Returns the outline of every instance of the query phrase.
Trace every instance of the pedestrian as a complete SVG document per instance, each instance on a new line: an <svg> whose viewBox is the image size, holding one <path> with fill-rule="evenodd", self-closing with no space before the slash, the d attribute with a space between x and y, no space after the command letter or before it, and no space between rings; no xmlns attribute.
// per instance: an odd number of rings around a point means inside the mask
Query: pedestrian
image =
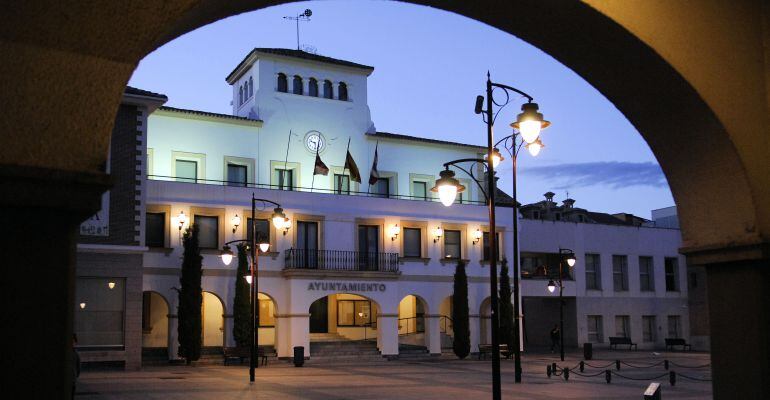
<svg viewBox="0 0 770 400"><path fill-rule="evenodd" d="M550 331L551 345L551 352L553 353L556 347L558 347L560 342L560 331L558 325L554 325L553 329Z"/></svg>

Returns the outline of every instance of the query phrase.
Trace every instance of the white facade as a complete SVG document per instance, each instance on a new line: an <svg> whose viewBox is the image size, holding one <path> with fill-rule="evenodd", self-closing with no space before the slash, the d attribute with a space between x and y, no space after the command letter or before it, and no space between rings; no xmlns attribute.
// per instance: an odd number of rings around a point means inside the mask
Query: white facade
<svg viewBox="0 0 770 400"><path fill-rule="evenodd" d="M292 223L286 231L270 227L271 251L259 257L259 293L273 302L274 327L260 329L260 342L274 345L279 357L290 357L294 346L303 346L310 357L311 308L314 301L329 295L360 295L373 302L375 329L370 329L383 356L397 356L405 318L415 316L415 308L403 307L402 300L416 295L424 320L424 344L431 353L440 353L449 305L456 260L447 260L446 235L436 238L435 228L460 232L459 259L467 260L472 351L489 340L489 269L474 233L487 231L488 218L481 191L466 177L458 176L468 190L463 203L444 208L428 191L426 200L421 198L419 181L429 190L446 160L480 157L484 148L375 132L366 99L366 80L372 69L254 50L228 78L234 93L233 116L167 108L160 109L149 117L147 145L148 153L147 212L165 215L163 244L144 253L144 291L158 293L168 304L167 336L145 333L145 347L169 346L169 356L176 357L176 292L182 255L178 215L188 216L186 227L198 216L217 217L217 248L232 240L244 239L251 195L280 203ZM656 329L665 330L668 315L681 315L681 337L687 337L687 301L684 260L677 252L680 241L678 230L591 224L521 220L521 252L557 253L560 246L573 249L578 257L573 280L566 283L565 295L575 300L571 319L576 325L575 343L588 342L587 315L603 315L604 342L614 334L614 316L630 316L631 338L643 347L661 347L665 331L648 344L641 341L641 316L657 316ZM303 249L299 224L307 221L318 227L316 250L321 257L331 251L354 253L360 249L359 226L375 227L377 253L392 254L398 260L387 272L350 262L346 271L320 268L290 268L287 258L292 249ZM235 283L235 266L224 266L216 250L204 250L203 290L219 298L224 318L213 325L203 343L232 346L232 307ZM364 183L351 185L350 192L335 193L335 174L342 174L348 141ZM601 254L602 290L585 290L584 253ZM368 196L367 180L377 144L380 176L390 181L387 198ZM655 291L639 292L637 259L639 255L654 257ZM628 291L615 292L612 287L612 255L628 256ZM502 256L512 259L512 212L498 208L498 230L502 235ZM679 257L679 292L665 291L664 257ZM545 280L522 279L522 296L529 299L546 298ZM319 135L324 144L318 154L330 169L329 176L313 175L315 153L307 138ZM246 166L246 187L229 186L228 163ZM419 257L405 254L405 229L419 229ZM534 327L547 321L544 310L525 308L525 325L531 320ZM178 160L195 162L195 177L180 181ZM277 170L292 169L292 190L280 190ZM358 338L362 330L342 327L337 316L336 332L343 337ZM323 80L333 82L334 98L323 98ZM319 81L319 97L308 96L310 77ZM292 94L293 76L302 77L303 94ZM279 73L287 75L287 93L278 90ZM348 100L339 99L340 81L347 86ZM206 318L215 320L216 306L205 312ZM237 214L244 222L237 228L230 222ZM257 216L264 219L272 210L269 206Z"/></svg>

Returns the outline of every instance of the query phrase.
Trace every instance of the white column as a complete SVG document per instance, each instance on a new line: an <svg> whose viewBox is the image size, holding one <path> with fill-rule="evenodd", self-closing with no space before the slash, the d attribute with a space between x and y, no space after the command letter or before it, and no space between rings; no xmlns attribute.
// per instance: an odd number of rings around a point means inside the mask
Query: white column
<svg viewBox="0 0 770 400"><path fill-rule="evenodd" d="M425 344L428 349L430 354L434 355L435 354L440 355L442 351L441 346L441 338L440 321L441 315L437 314L432 314L428 315L425 315Z"/></svg>
<svg viewBox="0 0 770 400"><path fill-rule="evenodd" d="M294 354L293 350L295 346L304 346L304 357L310 357L309 338L309 320L310 314L304 314L292 314L276 315L275 347L279 358L292 358Z"/></svg>
<svg viewBox="0 0 770 400"><path fill-rule="evenodd" d="M390 358L397 358L399 353L398 344L398 314L378 314L377 318L378 330L378 341L380 353L385 357Z"/></svg>
<svg viewBox="0 0 770 400"><path fill-rule="evenodd" d="M178 318L176 314L168 314L168 356L169 360L175 360L179 359L178 352L179 343L178 342Z"/></svg>
<svg viewBox="0 0 770 400"><path fill-rule="evenodd" d="M233 334L234 318L232 314L224 314L223 325L224 333L223 331L224 341L224 347L234 347L236 346Z"/></svg>
<svg viewBox="0 0 770 400"><path fill-rule="evenodd" d="M478 314L469 314L470 346L470 353L478 353L478 346L481 340L480 335L480 322L481 320Z"/></svg>

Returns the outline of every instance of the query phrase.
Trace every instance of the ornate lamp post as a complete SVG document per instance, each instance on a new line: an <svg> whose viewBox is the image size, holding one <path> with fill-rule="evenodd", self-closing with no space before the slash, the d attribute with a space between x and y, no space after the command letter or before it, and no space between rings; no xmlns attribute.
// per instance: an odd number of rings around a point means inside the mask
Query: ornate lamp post
<svg viewBox="0 0 770 400"><path fill-rule="evenodd" d="M251 327L251 332L252 340L250 346L250 382L254 382L255 378L255 370L258 366L258 327L259 323L258 302L258 257L256 249L258 245L261 252L266 252L269 248L269 242L261 240L258 242L256 226L256 205L258 201L264 205L270 204L275 206L271 219L276 229L283 229L287 220L286 216L279 204L269 200L256 198L252 193L251 204L251 214L252 222L250 238L230 241L225 244L220 255L222 260L225 265L229 265L233 258L233 253L230 247L231 244L240 243L245 243L249 246L250 254L250 274L244 277L250 285L251 317L252 322Z"/></svg>
<svg viewBox="0 0 770 400"><path fill-rule="evenodd" d="M484 120L487 126L487 159L478 159L470 158L451 161L443 164L445 170L440 172L440 177L432 191L437 192L442 203L447 207L453 203L457 195L466 189L454 177L455 173L448 168L452 166L463 171L471 177L485 196L489 212L490 280L491 300L493 400L501 400L499 337L499 306L497 276L498 251L496 229L495 204L496 187L495 176L495 168L503 158L496 145L511 138L512 148L516 147L516 137L520 136L532 153L537 154L542 146L538 139L541 130L550 125L538 111L538 105L532 102L533 98L522 91L506 85L492 82L488 72L486 88L486 97L477 95L475 111L478 115L484 113ZM510 92L517 93L527 98L528 102L522 105L522 111L511 126L518 131L495 144L493 134L494 121L500 110L511 101ZM514 284L516 325L518 325L518 300L519 296L518 279L518 225L514 225L514 275L515 279ZM487 191L472 172L457 165L466 162L482 164L486 169ZM517 327L515 333L516 345L514 351L516 363L516 383L521 381L520 353ZM505 102L497 102L493 97L493 91L501 88L505 95ZM516 201L514 192L514 213L517 212ZM512 154L515 163L518 147ZM514 214L514 224L517 224L517 215ZM493 109L494 105L498 107L497 113ZM486 109L482 108L486 99Z"/></svg>
<svg viewBox="0 0 770 400"><path fill-rule="evenodd" d="M547 288L550 293L554 292L556 287L559 286L560 319L560 324L559 328L560 334L560 357L561 361L564 361L564 332L563 328L564 322L564 315L563 310L564 306L563 297L563 262L566 261L569 267L575 266L576 258L574 253L571 249L559 248L559 266L558 281L554 282L551 278L547 284Z"/></svg>

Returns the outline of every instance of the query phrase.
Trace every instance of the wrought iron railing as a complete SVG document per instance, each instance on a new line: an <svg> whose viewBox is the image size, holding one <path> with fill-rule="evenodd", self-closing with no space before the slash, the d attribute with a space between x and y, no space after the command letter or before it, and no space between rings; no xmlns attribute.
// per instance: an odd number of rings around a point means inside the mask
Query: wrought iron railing
<svg viewBox="0 0 770 400"><path fill-rule="evenodd" d="M365 271L388 272L396 273L399 272L398 253L364 252L337 250L293 249L288 249L285 253L285 264L284 269L300 269L317 270L340 271Z"/></svg>
<svg viewBox="0 0 770 400"><path fill-rule="evenodd" d="M400 336L408 335L425 332L425 318L422 316L416 316L418 317L398 318L398 330Z"/></svg>

